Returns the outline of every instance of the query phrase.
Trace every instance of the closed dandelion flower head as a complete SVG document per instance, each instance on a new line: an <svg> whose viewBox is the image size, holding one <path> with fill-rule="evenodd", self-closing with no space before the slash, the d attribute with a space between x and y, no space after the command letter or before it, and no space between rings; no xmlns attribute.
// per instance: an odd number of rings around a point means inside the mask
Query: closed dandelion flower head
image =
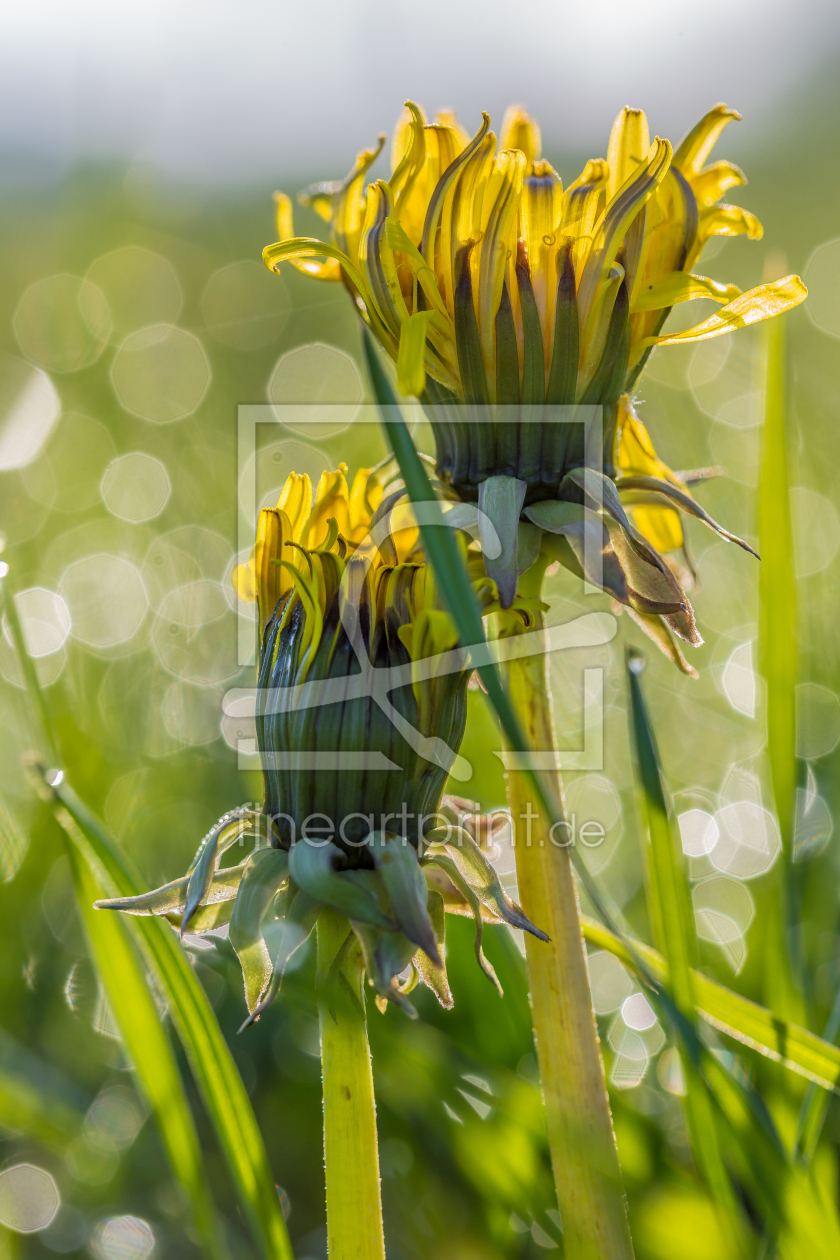
<svg viewBox="0 0 840 1260"><path fill-rule="evenodd" d="M667 139L652 139L644 112L625 108L615 121L605 158L592 159L569 187L542 157L539 126L519 107L507 111L497 146L488 115L471 139L449 114L428 122L411 101L391 143L392 177L364 183L385 141L361 153L346 180L312 187L300 196L332 226L330 242L294 237L289 197L277 194L279 242L264 250L265 263L274 270L285 260L310 275L346 283L366 323L396 363L400 390L436 405L439 474L467 498L487 476L504 473L526 480L529 500L552 496L568 467L583 461L579 442L560 454L533 434L511 450L508 432L481 438L448 421L445 408L457 402L502 408L506 420L522 405L599 404L611 410L605 432L604 467L614 467L617 399L630 389L652 347L715 336L775 314L801 301L806 291L796 276L761 286L746 293L693 272L704 245L713 236L761 237L762 228L752 213L720 201L725 192L746 182L740 170L728 161L706 163L713 146L737 113L721 104L709 112L674 151ZM723 306L720 312L688 331L662 336L661 327L674 304L709 297Z"/></svg>
<svg viewBox="0 0 840 1260"><path fill-rule="evenodd" d="M468 660L449 615L439 606L432 574L419 548L419 533L401 485L387 486L389 470L359 472L349 487L343 467L323 474L314 495L308 477L291 474L275 508L261 511L252 557L233 573L239 598L258 604L260 643L256 702L257 740L263 766L263 808L232 810L204 837L187 876L144 896L100 904L132 913L165 915L183 931L205 931L229 925L229 937L242 967L250 1021L257 1018L277 993L288 959L309 935L325 906L346 916L348 937L357 941L380 1002L395 1001L414 1014L406 993L421 978L447 1007L452 1004L444 964L445 909L474 915L478 962L492 981L496 978L480 947L485 915L541 935L509 898L473 834L456 823L441 799L448 775L465 775L458 754L466 720ZM479 570L473 587L485 614L502 611L494 584ZM223 853L247 834L257 838L256 850L239 866L220 867ZM531 617L526 601L518 601L512 616ZM409 967L409 981L396 981Z"/></svg>

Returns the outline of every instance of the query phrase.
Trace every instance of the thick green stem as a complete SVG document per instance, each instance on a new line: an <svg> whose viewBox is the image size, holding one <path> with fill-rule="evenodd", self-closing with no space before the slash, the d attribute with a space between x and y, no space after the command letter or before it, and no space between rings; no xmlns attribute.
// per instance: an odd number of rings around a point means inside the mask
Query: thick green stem
<svg viewBox="0 0 840 1260"><path fill-rule="evenodd" d="M356 944L336 963L349 933L348 919L330 910L323 910L317 924L318 977L322 995L319 1009L322 1069L328 1248L329 1260L385 1260L375 1106L371 1061L364 1011L363 964Z"/></svg>
<svg viewBox="0 0 840 1260"><path fill-rule="evenodd" d="M576 890L568 848L558 847L570 837L567 828L546 817L523 770L508 771L509 802L516 831L516 864L520 901L527 916L551 936L548 945L526 935L527 964L539 1066L546 1109L548 1134L567 1260L631 1260L633 1254L596 1026L591 1000ZM509 694L532 749L556 754L557 746L545 655L537 655L511 661L506 668ZM548 799L563 797L558 777Z"/></svg>

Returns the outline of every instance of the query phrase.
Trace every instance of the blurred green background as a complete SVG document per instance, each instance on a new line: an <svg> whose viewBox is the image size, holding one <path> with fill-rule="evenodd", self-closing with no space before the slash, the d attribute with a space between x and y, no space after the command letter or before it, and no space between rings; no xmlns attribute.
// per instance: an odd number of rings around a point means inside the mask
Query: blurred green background
<svg viewBox="0 0 840 1260"><path fill-rule="evenodd" d="M309 178L341 175L317 160L290 169L278 137L276 175L221 189L126 162L79 160L60 170L18 170L0 195L0 525L25 633L55 718L70 778L155 886L182 873L204 832L223 811L259 795L258 776L236 764L242 721L221 711L226 690L252 682L237 662L237 615L229 580L238 542L237 406L249 402L366 401L357 321L344 290L261 268L260 249L273 239L272 179L293 193ZM185 1200L173 1182L86 955L60 832L29 786L20 757L35 741L16 659L6 630L0 636L0 1071L26 1077L47 1103L43 1129L17 1132L9 1119L0 1138L0 1256L92 1255L103 1260L198 1256ZM751 182L738 199L765 223L764 242L722 241L703 256L703 273L749 287L767 266L802 273L812 297L788 319L790 366L789 469L795 534L800 651L797 711L796 949L806 958L812 1026L821 1031L840 979L836 815L840 740L837 495L840 307L836 75L824 73L740 133L731 127L716 152L744 165ZM445 1014L426 991L415 993L421 1021L370 1010L387 1235L391 1260L528 1260L561 1247L538 1090L523 959L507 928L490 929L486 948L506 990L501 1001L475 967L469 923L449 923L448 962L456 1009ZM758 564L693 521L688 532L700 579L692 596L706 645L690 656L701 677L690 681L648 650L647 692L689 865L705 970L751 997L764 993L762 903L780 844L768 786L764 698L756 657ZM590 968L639 1260L728 1255L709 1201L694 1171L679 1102L679 1067L659 1025L626 1001L638 988L618 962L598 953ZM193 938L188 948L234 1053L261 1125L298 1258L326 1256L317 1025L312 948L303 953L272 1012L237 1038L244 1010L240 972L224 940L209 946ZM641 414L671 467L723 466L699 496L716 519L753 542L761 408L762 330L655 353L640 384ZM567 773L569 811L602 822L607 840L586 859L640 936L648 940L622 649L640 633L623 617L613 644L552 659L559 732L568 750L582 746L584 667L605 670L604 767ZM323 439L302 410L294 426L265 433L257 472L261 498L291 471L370 463L386 453L381 436L365 424ZM464 752L477 768L467 793L487 808L505 803L495 724L475 692ZM213 1186L235 1256L254 1255L212 1135L195 1100ZM609 603L553 578L551 620L562 621ZM840 1113L833 1106L816 1170L836 1202ZM547 152L567 182L589 154L554 143ZM318 235L320 221L299 211L295 228ZM498 859L512 888L511 861L503 842ZM752 1052L737 1048L745 1072L757 1071ZM788 1095L791 1125L804 1083Z"/></svg>

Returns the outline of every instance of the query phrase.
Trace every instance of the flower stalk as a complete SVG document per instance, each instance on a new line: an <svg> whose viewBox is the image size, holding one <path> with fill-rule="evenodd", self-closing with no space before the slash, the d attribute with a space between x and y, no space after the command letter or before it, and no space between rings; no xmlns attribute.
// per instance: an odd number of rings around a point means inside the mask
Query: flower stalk
<svg viewBox="0 0 840 1260"><path fill-rule="evenodd" d="M551 940L547 943L526 938L526 954L537 1052L546 1113L550 1152L568 1260L632 1260L633 1251L590 991L575 882L568 848L559 848L549 833L554 819L547 819L538 801L535 809L529 777L523 770L507 770L508 798L515 830L516 867L520 900L525 913L543 926ZM506 669L506 686L530 748L557 754L557 743L545 652L511 660ZM562 801L562 787L556 774L545 797ZM526 579L540 587L545 565L538 562ZM545 629L541 613L538 629Z"/></svg>
<svg viewBox="0 0 840 1260"><path fill-rule="evenodd" d="M355 942L342 960L348 929L347 919L332 910L322 911L317 924L317 947L322 1074L327 1217L328 1255L334 1260L385 1260L376 1117L371 1060L364 1009L364 963Z"/></svg>

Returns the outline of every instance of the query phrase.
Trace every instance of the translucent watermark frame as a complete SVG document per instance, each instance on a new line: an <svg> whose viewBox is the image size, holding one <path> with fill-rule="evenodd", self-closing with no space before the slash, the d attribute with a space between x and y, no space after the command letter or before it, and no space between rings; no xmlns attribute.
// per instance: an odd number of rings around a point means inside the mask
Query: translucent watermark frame
<svg viewBox="0 0 840 1260"><path fill-rule="evenodd" d="M262 713L324 706L342 699L367 697L389 717L407 743L430 762L446 765L455 781L467 782L473 768L436 737L425 737L401 716L389 700L390 693L423 678L565 649L598 648L613 639L617 628L612 613L587 613L569 622L509 638L462 647L402 667L374 668L368 659L349 599L342 608L342 620L359 662L360 672L347 679L309 682L260 696ZM457 426L462 440L466 429L480 425L478 447L496 441L503 431L533 434L535 424L542 430L537 442L524 443L539 467L540 452L564 449L578 432L577 459L568 467L547 467L556 482L555 499L581 507L577 538L585 577L581 585L583 595L598 593L603 567L603 532L595 523L604 504L601 479L596 477L567 497L560 485L566 472L582 467L604 472L604 422L600 405L489 407L459 405L456 409L423 408L422 416L438 426ZM261 429L299 441L301 434L300 406L251 404L239 406L237 443L239 500L238 555L244 561L252 548L259 507L257 485L257 457ZM568 751L534 750L526 754L495 751L507 769L603 769L604 691L602 667L584 668L584 748ZM467 532L489 558L500 555L500 538L492 520L473 503L442 501L438 504L408 504L416 525L443 525ZM399 766L375 750L325 751L290 750L271 754L272 768L304 771L399 770ZM372 404L314 406L309 410L313 441L317 442L319 428L328 439L343 429L349 435L368 424L381 431L382 409ZM238 618L238 662L242 667L256 664L256 628L252 616ZM251 718L256 711L255 689L232 688L224 695L225 714ZM370 561L389 532L391 513L359 546L355 554ZM236 740L240 769L264 765L252 736ZM542 477L541 502L551 499L551 489ZM406 528L405 505L399 505L400 528ZM284 416L288 411L289 427L284 429ZM521 458L514 471L524 471ZM496 427L491 435L484 426Z"/></svg>

